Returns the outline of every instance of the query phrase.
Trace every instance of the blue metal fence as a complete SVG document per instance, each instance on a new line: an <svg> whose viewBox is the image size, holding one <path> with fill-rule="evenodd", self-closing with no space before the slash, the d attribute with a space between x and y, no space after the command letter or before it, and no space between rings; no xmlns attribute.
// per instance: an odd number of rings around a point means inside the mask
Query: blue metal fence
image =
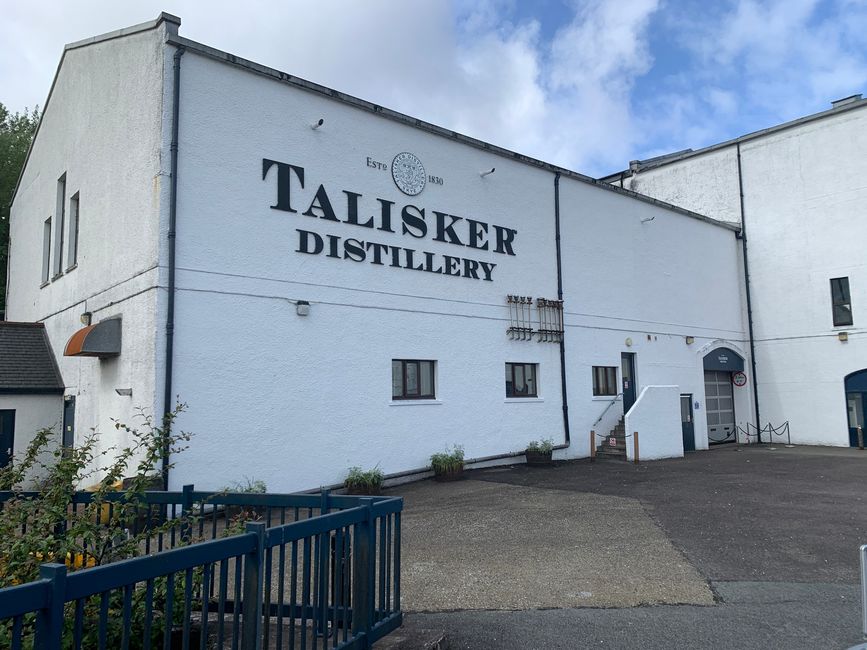
<svg viewBox="0 0 867 650"><path fill-rule="evenodd" d="M323 491L320 495L236 494L195 492L190 485L180 493L147 492L145 526L151 518L196 514L179 534L161 532L143 556L69 573L63 564L42 564L39 581L0 590L0 645L13 648L241 648L367 648L401 624L400 593L400 531L402 499L340 496ZM259 508L260 521L246 523L245 532L221 538L228 507ZM91 495L76 495L75 503L87 503ZM0 505L9 497L0 493ZM120 493L108 501L123 499Z"/></svg>

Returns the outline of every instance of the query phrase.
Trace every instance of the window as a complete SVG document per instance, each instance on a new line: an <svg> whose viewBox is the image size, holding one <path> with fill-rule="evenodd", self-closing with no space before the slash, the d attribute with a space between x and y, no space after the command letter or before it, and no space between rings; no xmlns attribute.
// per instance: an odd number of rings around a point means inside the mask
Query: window
<svg viewBox="0 0 867 650"><path fill-rule="evenodd" d="M393 359L392 364L392 399L396 400L409 399L435 399L435 361L427 360L411 360Z"/></svg>
<svg viewBox="0 0 867 650"><path fill-rule="evenodd" d="M62 256L64 240L65 220L66 184L66 175L65 173L57 180L57 196L56 211L57 221L55 225L56 232L54 256L54 277L62 276Z"/></svg>
<svg viewBox="0 0 867 650"><path fill-rule="evenodd" d="M507 363L505 365L506 397L511 398L538 397L536 376L537 374L537 365L526 363Z"/></svg>
<svg viewBox="0 0 867 650"><path fill-rule="evenodd" d="M43 284L48 282L50 277L51 259L51 254L52 220L50 216L49 218L45 220L43 228L43 245L42 282Z"/></svg>
<svg viewBox="0 0 867 650"><path fill-rule="evenodd" d="M618 393L617 378L617 367L593 366L593 396L616 396Z"/></svg>
<svg viewBox="0 0 867 650"><path fill-rule="evenodd" d="M79 193L77 192L70 198L69 221L68 266L67 270L70 270L76 266L77 262L78 233L79 229Z"/></svg>
<svg viewBox="0 0 867 650"><path fill-rule="evenodd" d="M853 323L849 285L848 277L836 278L830 280L831 287L833 322L834 326L851 326Z"/></svg>

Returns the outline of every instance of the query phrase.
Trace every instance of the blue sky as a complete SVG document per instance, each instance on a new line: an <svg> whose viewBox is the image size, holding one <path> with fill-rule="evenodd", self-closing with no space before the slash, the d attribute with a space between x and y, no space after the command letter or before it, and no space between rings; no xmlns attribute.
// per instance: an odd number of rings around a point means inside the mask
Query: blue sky
<svg viewBox="0 0 867 650"><path fill-rule="evenodd" d="M81 0L75 3L16 3L6 9L6 19L0 26L0 100L14 110L44 102L63 43L151 19L163 10L182 16L182 35L511 149L594 176L624 169L630 161L690 147L697 148L831 107L830 101L867 90L867 0L619 0L615 1L561 0L393 0L247 1L141 0L133 4L111 0Z"/></svg>

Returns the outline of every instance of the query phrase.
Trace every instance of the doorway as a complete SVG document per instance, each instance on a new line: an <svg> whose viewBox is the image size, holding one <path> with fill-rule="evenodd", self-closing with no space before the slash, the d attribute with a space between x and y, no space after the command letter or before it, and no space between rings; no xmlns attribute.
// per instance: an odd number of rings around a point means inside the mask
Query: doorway
<svg viewBox="0 0 867 650"><path fill-rule="evenodd" d="M734 392L732 373L744 371L744 359L735 351L726 347L720 347L710 352L703 358L708 445L714 445L737 442L735 423Z"/></svg>
<svg viewBox="0 0 867 650"><path fill-rule="evenodd" d="M865 422L867 422L867 386L867 369L848 375L845 379L845 387L847 403L847 416L850 447L858 447L858 427L862 427L862 431L867 437L867 430L865 430Z"/></svg>
<svg viewBox="0 0 867 650"><path fill-rule="evenodd" d="M683 444L684 452L691 451L695 451L695 442L693 414L692 394L681 394L680 399L682 428Z"/></svg>
<svg viewBox="0 0 867 650"><path fill-rule="evenodd" d="M4 467L8 465L11 459L14 448L14 438L15 410L0 410L0 467Z"/></svg>
<svg viewBox="0 0 867 650"><path fill-rule="evenodd" d="M630 409L636 401L635 370L635 353L621 353L621 371L623 403L623 408L624 416Z"/></svg>

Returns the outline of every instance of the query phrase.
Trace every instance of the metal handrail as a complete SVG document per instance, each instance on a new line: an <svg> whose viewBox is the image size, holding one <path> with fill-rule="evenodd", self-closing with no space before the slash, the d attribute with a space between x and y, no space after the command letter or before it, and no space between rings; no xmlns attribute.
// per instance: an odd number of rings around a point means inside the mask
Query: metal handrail
<svg viewBox="0 0 867 650"><path fill-rule="evenodd" d="M621 392L616 395L608 404L599 417L594 423L593 426L594 429L604 417L608 411L618 399L618 398L622 397L623 393Z"/></svg>
<svg viewBox="0 0 867 650"><path fill-rule="evenodd" d="M863 636L867 641L867 544L860 546L861 590L862 588L862 630Z"/></svg>

